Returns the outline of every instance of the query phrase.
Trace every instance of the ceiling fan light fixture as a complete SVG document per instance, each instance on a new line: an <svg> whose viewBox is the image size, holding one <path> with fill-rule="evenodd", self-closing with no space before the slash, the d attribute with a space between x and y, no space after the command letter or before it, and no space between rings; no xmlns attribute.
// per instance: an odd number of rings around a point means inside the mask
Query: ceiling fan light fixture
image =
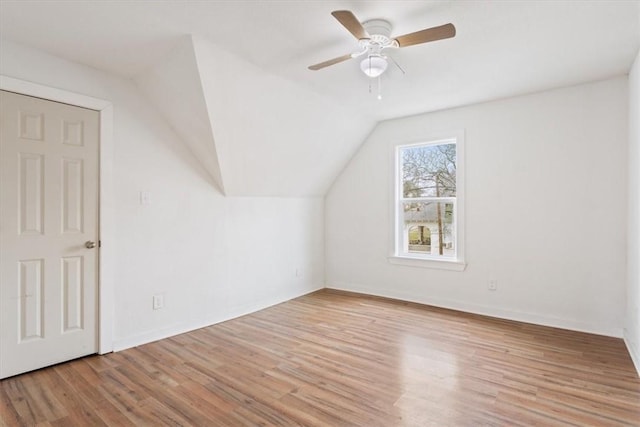
<svg viewBox="0 0 640 427"><path fill-rule="evenodd" d="M377 77L384 73L387 68L388 64L387 60L383 57L378 55L370 55L362 60L360 64L361 69L368 77L373 78Z"/></svg>

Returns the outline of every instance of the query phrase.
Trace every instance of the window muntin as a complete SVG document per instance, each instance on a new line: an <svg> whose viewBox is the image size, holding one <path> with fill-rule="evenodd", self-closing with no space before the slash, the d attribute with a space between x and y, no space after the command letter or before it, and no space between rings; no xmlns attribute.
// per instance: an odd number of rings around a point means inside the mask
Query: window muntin
<svg viewBox="0 0 640 427"><path fill-rule="evenodd" d="M398 146L396 150L397 169L396 208L396 256L429 259L454 260L458 259L457 221L458 157L456 139L445 139L426 143Z"/></svg>

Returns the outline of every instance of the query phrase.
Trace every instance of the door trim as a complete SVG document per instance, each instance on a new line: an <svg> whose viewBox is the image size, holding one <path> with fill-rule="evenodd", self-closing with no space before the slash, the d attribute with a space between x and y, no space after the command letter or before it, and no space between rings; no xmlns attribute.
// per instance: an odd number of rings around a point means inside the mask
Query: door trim
<svg viewBox="0 0 640 427"><path fill-rule="evenodd" d="M113 104L108 101L11 77L0 75L0 90L8 91L98 111L100 120L99 163L99 232L101 247L99 252L98 277L98 354L104 354L113 351L114 300L114 289L115 195L113 181L114 153L113 126Z"/></svg>

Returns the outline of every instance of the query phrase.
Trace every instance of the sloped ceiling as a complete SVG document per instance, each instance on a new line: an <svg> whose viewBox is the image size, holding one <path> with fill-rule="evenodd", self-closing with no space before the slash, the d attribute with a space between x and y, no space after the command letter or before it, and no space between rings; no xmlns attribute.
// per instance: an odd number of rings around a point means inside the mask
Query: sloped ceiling
<svg viewBox="0 0 640 427"><path fill-rule="evenodd" d="M640 44L640 1L273 1L109 1L105 0L65 1L0 1L0 37L50 52L58 56L135 79L204 163L217 186L228 194L294 196L323 194L342 166L347 162L376 121L601 79L627 73ZM393 67L382 78L383 101L370 95L368 80L360 73L357 61L348 61L317 72L309 71L306 66L357 50L357 42L329 13L338 9L351 9L361 21L384 17L394 25L393 36L451 22L458 28L456 38L398 50L391 53L407 74ZM172 102L172 94L184 94L180 112Z"/></svg>
<svg viewBox="0 0 640 427"><path fill-rule="evenodd" d="M356 110L350 110L325 97L295 83L264 71L203 39L193 38L211 123L220 157L227 195L297 196L325 194L333 180L374 126L375 121Z"/></svg>
<svg viewBox="0 0 640 427"><path fill-rule="evenodd" d="M219 161L211 127L198 66L192 41L190 37L184 37L170 55L136 79L137 84L179 134L200 162L202 166L209 174L214 184L220 192L225 193Z"/></svg>
<svg viewBox="0 0 640 427"><path fill-rule="evenodd" d="M255 66L203 39L195 37L185 37L171 53L134 80L145 94L164 115L212 177L219 190L229 196L319 196L324 195L332 181L375 124L373 119L339 105L327 98L285 79L265 72Z"/></svg>

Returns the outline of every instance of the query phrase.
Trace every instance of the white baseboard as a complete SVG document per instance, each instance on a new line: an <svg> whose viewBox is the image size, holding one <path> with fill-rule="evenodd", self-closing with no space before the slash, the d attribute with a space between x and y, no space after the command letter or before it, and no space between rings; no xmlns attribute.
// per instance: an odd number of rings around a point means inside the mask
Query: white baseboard
<svg viewBox="0 0 640 427"><path fill-rule="evenodd" d="M620 338L624 338L622 328L604 328L600 326L571 320L531 313L519 312L457 301L437 298L429 298L398 292L376 292L363 286L344 283L337 283L326 287L326 288L402 300L492 317L529 323ZM312 288L283 297L258 302L247 306L237 307L232 313L222 317L202 319L194 321L184 322L165 328L147 332L113 341L113 351L119 351L195 330L246 315L319 290L326 286L317 285ZM630 344L630 340L624 337L625 342L637 370L640 376L640 353Z"/></svg>
<svg viewBox="0 0 640 427"><path fill-rule="evenodd" d="M232 313L219 317L213 317L185 322L178 323L169 327L150 331L117 340L113 342L113 352L119 351L178 335L243 316L287 301L316 291L325 287L322 285L315 285L313 288L293 293L289 295L256 302L256 303L235 308Z"/></svg>
<svg viewBox="0 0 640 427"><path fill-rule="evenodd" d="M628 337L626 329L625 332L624 341L634 365L638 375L640 378L640 350L633 345L633 340Z"/></svg>
<svg viewBox="0 0 640 427"><path fill-rule="evenodd" d="M382 292L374 291L367 287L348 283L337 282L334 284L326 286L327 288L384 297L439 307L508 320L512 320L527 323L601 335L618 338L622 338L623 334L622 328L609 327L568 319L497 308L460 301L414 295L402 292L386 291Z"/></svg>
<svg viewBox="0 0 640 427"><path fill-rule="evenodd" d="M167 328L156 330L146 332L114 341L113 346L113 351L116 352L163 339L205 327L218 322L210 323L207 321L202 321L198 322L184 322ZM226 320L228 319L221 319L220 322Z"/></svg>

